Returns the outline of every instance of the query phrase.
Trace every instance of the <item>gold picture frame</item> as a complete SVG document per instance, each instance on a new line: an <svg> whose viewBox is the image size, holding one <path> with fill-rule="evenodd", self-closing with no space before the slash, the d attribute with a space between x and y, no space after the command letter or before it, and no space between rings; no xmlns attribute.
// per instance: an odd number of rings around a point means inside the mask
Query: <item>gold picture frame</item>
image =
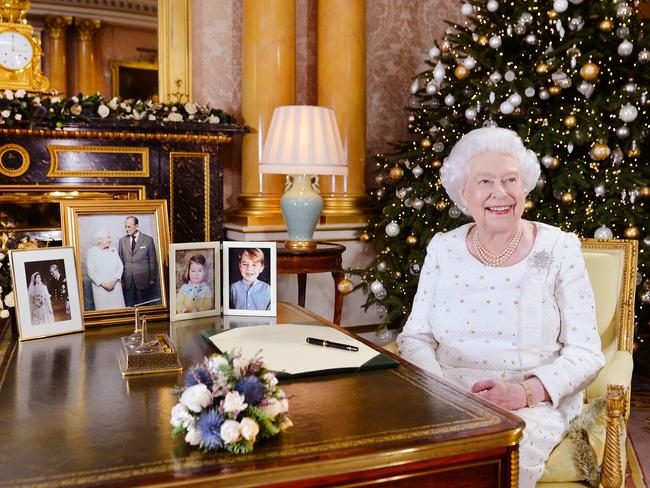
<svg viewBox="0 0 650 488"><path fill-rule="evenodd" d="M60 205L64 245L71 245L76 251L81 300L84 319L87 326L120 324L131 322L135 305L150 319L160 319L168 317L166 275L169 241L168 213L166 200L119 201L97 201L64 202ZM126 235L135 230L136 234L135 243Z"/></svg>

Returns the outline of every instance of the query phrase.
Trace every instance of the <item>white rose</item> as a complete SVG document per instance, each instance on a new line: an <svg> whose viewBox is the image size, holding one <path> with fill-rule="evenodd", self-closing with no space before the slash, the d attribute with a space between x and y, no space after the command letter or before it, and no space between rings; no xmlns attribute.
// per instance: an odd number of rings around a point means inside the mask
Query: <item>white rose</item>
<svg viewBox="0 0 650 488"><path fill-rule="evenodd" d="M4 109L0 114L1 115L5 118L9 118L11 114L10 110Z"/></svg>
<svg viewBox="0 0 650 488"><path fill-rule="evenodd" d="M233 373L236 378L240 378L243 374L243 372L247 369L249 365L249 361L245 359L240 357L236 357L233 361Z"/></svg>
<svg viewBox="0 0 650 488"><path fill-rule="evenodd" d="M273 389L278 383L278 381L274 373L268 372L263 376L265 382L268 384L270 389Z"/></svg>
<svg viewBox="0 0 650 488"><path fill-rule="evenodd" d="M197 112L197 108L196 104L189 102L191 103L186 103L184 106L185 111L189 114L191 115L196 113Z"/></svg>
<svg viewBox="0 0 650 488"><path fill-rule="evenodd" d="M226 396L224 400L224 412L239 412L243 410L248 406L245 402L245 397L236 391L230 391Z"/></svg>
<svg viewBox="0 0 650 488"><path fill-rule="evenodd" d="M132 109L131 106L127 105L125 108L125 110L127 113L131 113Z"/></svg>
<svg viewBox="0 0 650 488"><path fill-rule="evenodd" d="M285 412L287 410L288 406L286 408L282 401L275 398L270 398L266 404L262 407L266 415L270 418L274 418L281 413Z"/></svg>
<svg viewBox="0 0 650 488"><path fill-rule="evenodd" d="M178 402L172 409L170 422L175 428L182 427L187 429L194 426L195 420L194 416L189 412L186 406Z"/></svg>
<svg viewBox="0 0 650 488"><path fill-rule="evenodd" d="M75 103L78 103L79 102L79 98L77 96L73 96L72 98L71 96L71 100Z"/></svg>
<svg viewBox="0 0 650 488"><path fill-rule="evenodd" d="M1 252L0 253L0 263L3 259L4 261L5 256L6 255ZM0 290L2 289L0 286ZM1 267L1 263L0 265Z"/></svg>
<svg viewBox="0 0 650 488"><path fill-rule="evenodd" d="M12 91L8 89L4 91L4 94L5 98L9 100L13 100L14 99L14 95Z"/></svg>
<svg viewBox="0 0 650 488"><path fill-rule="evenodd" d="M177 107L173 106L171 109L172 112L177 112Z"/></svg>
<svg viewBox="0 0 650 488"><path fill-rule="evenodd" d="M181 122L183 121L183 117L180 113L174 112L172 113L170 113L168 117L168 120L174 122Z"/></svg>
<svg viewBox="0 0 650 488"><path fill-rule="evenodd" d="M199 383L186 389L181 396L180 402L190 410L197 413L201 412L203 408L205 408L212 402L212 396L209 390L205 384Z"/></svg>
<svg viewBox="0 0 650 488"><path fill-rule="evenodd" d="M16 91L15 96L18 98L22 98L26 95L26 91L24 89L20 89Z"/></svg>
<svg viewBox="0 0 650 488"><path fill-rule="evenodd" d="M217 124L220 122L220 118L218 116L212 115L209 118L209 123L216 124Z"/></svg>
<svg viewBox="0 0 650 488"><path fill-rule="evenodd" d="M244 417L241 421L240 426L240 431L242 436L247 440L253 442L259 432L259 425L252 418L248 417Z"/></svg>
<svg viewBox="0 0 650 488"><path fill-rule="evenodd" d="M149 114L148 116L148 120L153 121L157 120L156 119L156 116L152 114Z"/></svg>
<svg viewBox="0 0 650 488"><path fill-rule="evenodd" d="M13 307L15 306L14 297L14 293L13 291L8 294L5 297L4 301L6 306L9 307Z"/></svg>
<svg viewBox="0 0 650 488"><path fill-rule="evenodd" d="M0 310L0 318L4 318L2 319L9 317L9 311L5 309L1 309L3 310Z"/></svg>
<svg viewBox="0 0 650 488"><path fill-rule="evenodd" d="M110 112L110 108L103 104L102 104L98 107L97 111L98 115L102 118L104 118L108 116Z"/></svg>
<svg viewBox="0 0 650 488"><path fill-rule="evenodd" d="M21 121L20 120L22 119L22 115L20 114L16 114L15 116L15 120Z"/></svg>
<svg viewBox="0 0 650 488"><path fill-rule="evenodd" d="M55 96L56 97L51 98L51 103L54 104L58 103L62 100L60 98Z"/></svg>
<svg viewBox="0 0 650 488"><path fill-rule="evenodd" d="M240 430L240 425L237 421L233 420L225 420L220 429L220 435L223 440L226 444L236 443L241 437Z"/></svg>
<svg viewBox="0 0 650 488"><path fill-rule="evenodd" d="M185 437L185 441L189 444L193 446L199 445L203 439L200 431L192 428L187 430L188 431Z"/></svg>
<svg viewBox="0 0 650 488"><path fill-rule="evenodd" d="M112 98L108 103L108 105L111 109L116 110L117 110L118 106L117 102L117 98Z"/></svg>

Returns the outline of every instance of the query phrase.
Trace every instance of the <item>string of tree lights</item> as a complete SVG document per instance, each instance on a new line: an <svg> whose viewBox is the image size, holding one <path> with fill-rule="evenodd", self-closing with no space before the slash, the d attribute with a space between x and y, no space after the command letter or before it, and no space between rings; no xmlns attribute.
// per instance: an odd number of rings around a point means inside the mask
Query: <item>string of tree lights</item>
<svg viewBox="0 0 650 488"><path fill-rule="evenodd" d="M359 238L372 243L378 258L367 268L356 271L364 281L360 284L368 293L365 308L375 306L382 317L382 327L401 328L408 317L429 240L436 232L447 231L467 222L465 215L448 198L439 180L439 168L457 139L475 127L494 126L512 128L539 157L543 173L527 200L524 217L558 226L581 236L604 239L623 238L640 240L637 305L636 359L650 368L650 308L650 232L647 208L650 197L649 135L650 31L647 20L640 18L637 2L630 0L589 1L577 0L475 0L462 4L463 23L450 24L443 38L428 52L427 69L413 77L407 111L407 123L412 139L391 143L390 153L376 156L376 189L372 194L379 210Z"/></svg>

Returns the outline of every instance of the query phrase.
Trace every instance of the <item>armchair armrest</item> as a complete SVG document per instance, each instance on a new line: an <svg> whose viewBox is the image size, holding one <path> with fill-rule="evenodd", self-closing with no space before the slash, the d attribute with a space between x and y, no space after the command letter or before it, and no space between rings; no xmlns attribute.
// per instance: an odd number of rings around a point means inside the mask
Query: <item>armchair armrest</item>
<svg viewBox="0 0 650 488"><path fill-rule="evenodd" d="M622 385L629 393L632 379L633 361L631 352L625 351L616 351L611 359L593 382L587 389L587 395L588 399L603 397L607 397L607 389L608 385ZM628 415L626 406L625 413L625 419Z"/></svg>

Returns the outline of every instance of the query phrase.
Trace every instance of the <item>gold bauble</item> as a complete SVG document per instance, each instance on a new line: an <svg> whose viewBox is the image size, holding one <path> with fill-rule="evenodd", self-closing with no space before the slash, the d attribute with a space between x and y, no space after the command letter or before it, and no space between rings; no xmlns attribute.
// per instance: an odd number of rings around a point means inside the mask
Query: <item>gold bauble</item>
<svg viewBox="0 0 650 488"><path fill-rule="evenodd" d="M607 144L601 143L597 143L592 146L591 153L592 157L596 160L600 161L606 159L610 154L610 149Z"/></svg>
<svg viewBox="0 0 650 488"><path fill-rule="evenodd" d="M463 65L458 65L455 69L454 73L457 79L462 80L468 77L470 73L470 70L468 69Z"/></svg>
<svg viewBox="0 0 650 488"><path fill-rule="evenodd" d="M337 290L344 295L346 295L352 292L354 286L351 280L347 278L342 279L337 285Z"/></svg>
<svg viewBox="0 0 650 488"><path fill-rule="evenodd" d="M547 73L549 68L549 65L543 62L537 65L535 69L536 73L541 75Z"/></svg>
<svg viewBox="0 0 650 488"><path fill-rule="evenodd" d="M549 10L548 13L548 17L552 20L556 19L558 14L557 15L557 11L553 10Z"/></svg>
<svg viewBox="0 0 650 488"><path fill-rule="evenodd" d="M447 205L447 203L443 200L438 200L440 201L436 202L435 206L438 211L442 212L446 209Z"/></svg>
<svg viewBox="0 0 650 488"><path fill-rule="evenodd" d="M489 41L486 35L481 35L478 40L478 44L482 46L486 46L487 45Z"/></svg>
<svg viewBox="0 0 650 488"><path fill-rule="evenodd" d="M428 138L423 138L420 142L420 146L425 149L427 149L431 147L432 143L430 139Z"/></svg>
<svg viewBox="0 0 650 488"><path fill-rule="evenodd" d="M640 191L643 197L650 197L650 187L646 185L647 186L642 186L640 189Z"/></svg>
<svg viewBox="0 0 650 488"><path fill-rule="evenodd" d="M558 95L561 92L562 88L556 85L553 85L548 88L548 92L552 95L554 96Z"/></svg>
<svg viewBox="0 0 650 488"><path fill-rule="evenodd" d="M442 161L438 160L434 160L431 164L433 168L440 168L442 165Z"/></svg>
<svg viewBox="0 0 650 488"><path fill-rule="evenodd" d="M553 157L552 161L549 165L548 168L552 170L553 170L557 169L560 165L560 161L557 157Z"/></svg>
<svg viewBox="0 0 650 488"><path fill-rule="evenodd" d="M563 122L566 127L570 129L575 128L577 124L577 118L573 115L569 115L564 118Z"/></svg>
<svg viewBox="0 0 650 488"><path fill-rule="evenodd" d="M528 210L533 210L535 207L535 202L531 200L526 200L525 205L525 210L530 211Z"/></svg>
<svg viewBox="0 0 650 488"><path fill-rule="evenodd" d="M367 232L363 231L359 236L360 241L365 242L369 242L370 240L370 236Z"/></svg>
<svg viewBox="0 0 650 488"><path fill-rule="evenodd" d="M390 169L389 174L390 178L395 181L396 181L400 179L404 176L404 170L399 166L395 166Z"/></svg>
<svg viewBox="0 0 650 488"><path fill-rule="evenodd" d="M610 32L613 28L613 22L608 19L604 19L599 23L598 27L600 31L605 32Z"/></svg>
<svg viewBox="0 0 650 488"><path fill-rule="evenodd" d="M640 156L641 152L640 148L637 146L629 149L627 152L628 157L634 158L638 158Z"/></svg>
<svg viewBox="0 0 650 488"><path fill-rule="evenodd" d="M634 226L630 226L625 229L624 234L627 239L638 239L640 235L640 231L638 227Z"/></svg>
<svg viewBox="0 0 650 488"><path fill-rule="evenodd" d="M594 63L588 61L580 70L580 76L587 81L592 81L598 76L599 72L599 67Z"/></svg>
<svg viewBox="0 0 650 488"><path fill-rule="evenodd" d="M569 192L564 192L561 197L561 201L565 204L569 204L573 203L574 199L574 198L573 194Z"/></svg>
<svg viewBox="0 0 650 488"><path fill-rule="evenodd" d="M410 235L406 238L406 242L409 246L413 247L416 245L417 245L418 240L416 236L412 235Z"/></svg>

